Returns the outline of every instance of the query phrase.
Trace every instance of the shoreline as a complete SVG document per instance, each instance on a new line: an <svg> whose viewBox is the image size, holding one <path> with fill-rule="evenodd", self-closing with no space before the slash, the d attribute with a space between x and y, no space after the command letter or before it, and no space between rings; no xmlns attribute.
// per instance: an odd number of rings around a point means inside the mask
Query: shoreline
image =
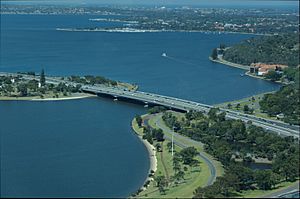
<svg viewBox="0 0 300 199"><path fill-rule="evenodd" d="M249 72L250 68L250 66L244 65L239 64L227 61L223 59L215 59L217 60L212 59L209 55L209 60L213 62L219 63L227 66L238 68L243 70L247 70L247 72L245 72L245 76L246 75L250 77L258 79L267 81L280 84L287 85L289 84L284 82L278 81L272 81L269 79L267 79L263 77L255 75L253 75Z"/></svg>
<svg viewBox="0 0 300 199"><path fill-rule="evenodd" d="M141 134L140 133L135 127L140 128L134 124L136 124L135 118L134 118L131 123L131 127L132 129L135 133L138 138L139 138L146 148L148 152L149 157L150 165L148 172L147 178L145 180L142 186L138 189L144 191L148 188L149 184L147 184L146 188L145 186L148 181L150 182L154 180L153 177L150 177L149 174L152 174L151 171L155 172L153 174L157 171L157 162L156 151L155 147L148 142L148 141L143 139Z"/></svg>
<svg viewBox="0 0 300 199"><path fill-rule="evenodd" d="M81 99L93 97L97 97L92 95L91 96L89 95L85 95L83 96L78 96L58 98L52 98L36 99L32 99L29 101L57 101L72 100Z"/></svg>
<svg viewBox="0 0 300 199"><path fill-rule="evenodd" d="M85 94L84 95L78 96L69 96L57 98L42 98L26 97L0 97L0 101L37 101L35 102L44 101L60 101L71 100L82 99L87 98L96 97L95 95Z"/></svg>
<svg viewBox="0 0 300 199"><path fill-rule="evenodd" d="M150 32L153 33L172 32L194 33L198 33L217 34L244 34L262 36L270 36L274 34L253 33L243 32L221 31L216 31L206 30L208 31L202 30L185 30L165 29L143 29L125 28L107 29L103 28L99 28L91 29L87 28L83 29L75 28L59 28L59 27L54 30L58 31L75 32L100 32L119 33L146 33Z"/></svg>
<svg viewBox="0 0 300 199"><path fill-rule="evenodd" d="M244 65L239 64L227 61L223 59L215 59L217 60L211 59L213 58L209 56L209 59L210 61L222 64L233 67L249 71L250 70L250 66Z"/></svg>

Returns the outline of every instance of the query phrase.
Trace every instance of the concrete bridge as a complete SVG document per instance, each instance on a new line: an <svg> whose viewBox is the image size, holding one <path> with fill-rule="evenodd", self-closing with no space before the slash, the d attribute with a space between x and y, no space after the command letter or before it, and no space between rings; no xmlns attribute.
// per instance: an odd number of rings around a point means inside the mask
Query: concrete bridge
<svg viewBox="0 0 300 199"><path fill-rule="evenodd" d="M168 108L185 112L193 110L196 111L201 111L207 113L212 108L214 108L214 106L204 104L196 102L173 97L167 96L151 93L139 91L131 91L118 89L109 87L93 86L83 86L82 91L96 94L100 96L109 96L117 100L119 99L121 100L132 101L144 104L145 105L157 105L164 106ZM251 121L255 125L263 128L269 131L275 132L280 135L285 136L292 136L299 139L299 126L293 126L280 121L266 119L226 109L220 109L220 111L226 112L226 118L231 119L239 119L245 122Z"/></svg>
<svg viewBox="0 0 300 199"><path fill-rule="evenodd" d="M146 92L138 91L131 91L124 89L117 88L100 85L83 85L81 88L83 92L93 93L99 96L102 96L114 98L116 100L124 100L142 104L146 106L152 106L157 105L164 106L168 108L184 112L193 110L196 111L201 111L206 113L215 106L208 105L201 103L188 100ZM226 118L231 119L239 119L245 122L251 121L255 125L264 128L264 129L278 134L284 136L292 136L299 139L299 126L290 125L286 123L280 121L267 119L259 117L252 115L245 114L227 109L221 108L220 111L226 112ZM60 79L62 78L57 77L46 77L46 82L55 84L64 83L68 85L76 86L78 84L76 83ZM33 76L21 74L11 73L1 73L0 71L0 75L7 75L11 76L22 75L22 78L30 80L31 79L39 79L39 76Z"/></svg>

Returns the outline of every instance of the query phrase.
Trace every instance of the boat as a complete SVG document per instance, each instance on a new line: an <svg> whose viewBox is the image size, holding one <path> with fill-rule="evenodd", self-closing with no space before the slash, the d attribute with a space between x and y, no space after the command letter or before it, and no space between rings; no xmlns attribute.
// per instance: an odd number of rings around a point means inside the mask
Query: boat
<svg viewBox="0 0 300 199"><path fill-rule="evenodd" d="M164 57L167 57L167 54L166 53L162 53L163 58Z"/></svg>
<svg viewBox="0 0 300 199"><path fill-rule="evenodd" d="M240 76L243 77L245 75L241 73Z"/></svg>

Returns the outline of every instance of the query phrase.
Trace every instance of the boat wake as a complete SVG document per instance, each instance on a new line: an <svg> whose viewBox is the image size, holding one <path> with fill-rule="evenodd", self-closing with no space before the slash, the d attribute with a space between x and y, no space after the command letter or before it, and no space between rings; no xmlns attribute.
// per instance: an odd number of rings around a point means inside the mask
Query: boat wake
<svg viewBox="0 0 300 199"><path fill-rule="evenodd" d="M170 60L180 63L188 65L197 66L197 67L200 65L193 63L189 62L184 60L169 56L165 53L164 52L161 56Z"/></svg>

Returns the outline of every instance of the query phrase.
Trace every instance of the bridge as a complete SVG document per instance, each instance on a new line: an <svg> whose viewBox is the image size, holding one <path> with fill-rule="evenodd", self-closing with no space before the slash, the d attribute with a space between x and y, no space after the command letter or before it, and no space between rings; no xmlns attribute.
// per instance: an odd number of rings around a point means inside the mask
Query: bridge
<svg viewBox="0 0 300 199"><path fill-rule="evenodd" d="M214 106L192 101L153 93L138 91L132 91L124 89L113 87L109 87L102 85L82 85L81 90L84 92L92 93L101 96L108 96L117 100L122 100L131 101L135 103L140 103L147 106L153 106L158 105L166 107L172 109L186 112L189 111L199 111L207 113L212 108L214 108ZM299 126L291 125L280 121L268 119L242 113L228 109L220 108L220 111L226 112L226 119L239 119L245 122L252 122L252 124L261 127L267 131L274 132L282 136L292 136L295 138L299 138ZM75 86L78 84L73 82L56 77L46 77L46 82L55 84L64 83L67 85L71 85ZM33 76L21 74L11 73L1 73L0 71L0 75L7 75L11 76L22 75L22 78L30 80L31 79L39 79L39 76Z"/></svg>
<svg viewBox="0 0 300 199"><path fill-rule="evenodd" d="M203 112L208 113L211 108L214 108L214 106L204 104L188 100L167 96L151 93L139 91L131 91L118 89L109 87L91 86L83 86L81 91L92 93L99 95L109 96L116 99L123 99L130 100L142 103L146 105L157 105L164 106L171 109L183 111L199 111ZM221 108L220 111L226 112L226 118L231 119L239 119L245 122L251 121L253 125L259 126L269 131L275 132L280 135L287 136L292 136L299 139L299 127L290 125L279 121L266 119L226 109Z"/></svg>

